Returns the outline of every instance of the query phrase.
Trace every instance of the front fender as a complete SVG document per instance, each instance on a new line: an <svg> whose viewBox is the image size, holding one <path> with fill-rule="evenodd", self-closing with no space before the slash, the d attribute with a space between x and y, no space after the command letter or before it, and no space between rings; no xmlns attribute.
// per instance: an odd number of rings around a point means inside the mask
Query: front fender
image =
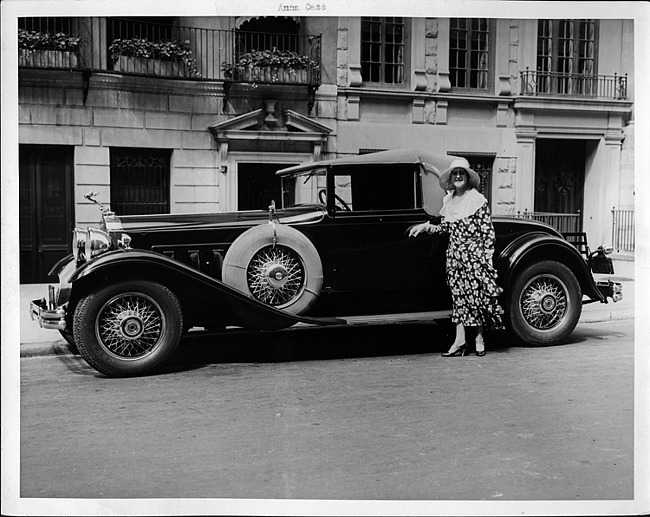
<svg viewBox="0 0 650 517"><path fill-rule="evenodd" d="M175 292L181 300L185 300L195 306L209 304L218 307L226 325L233 325L255 330L276 330L289 327L297 323L303 323L323 325L338 324L345 324L345 321L334 318L314 318L298 316L282 311L258 301L216 279L173 259L155 252L143 250L120 250L103 254L78 268L69 281L80 290L85 291L91 287L125 279L148 279L164 284Z"/></svg>
<svg viewBox="0 0 650 517"><path fill-rule="evenodd" d="M586 262L574 246L562 238L542 232L536 232L523 235L510 243L499 255L494 264L503 287L507 288L521 269L529 264L543 260L555 260L569 267L578 280L583 294L594 300L604 302L604 298L597 286Z"/></svg>

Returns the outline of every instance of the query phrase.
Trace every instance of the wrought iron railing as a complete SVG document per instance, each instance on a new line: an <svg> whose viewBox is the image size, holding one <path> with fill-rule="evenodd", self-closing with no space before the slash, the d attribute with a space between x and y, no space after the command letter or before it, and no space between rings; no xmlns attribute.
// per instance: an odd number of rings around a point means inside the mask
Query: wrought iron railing
<svg viewBox="0 0 650 517"><path fill-rule="evenodd" d="M527 67L526 71L520 71L521 95L527 96L550 95L582 97L604 98L621 100L627 98L627 76L609 75L567 74L553 72L531 71Z"/></svg>
<svg viewBox="0 0 650 517"><path fill-rule="evenodd" d="M573 214L556 213L546 212L533 212L526 210L522 211L524 212L518 211L516 216L520 218L530 219L542 222L550 225L562 233L577 233L582 231L582 215L580 212Z"/></svg>
<svg viewBox="0 0 650 517"><path fill-rule="evenodd" d="M618 210L614 208L612 210L612 245L616 251L634 252L635 248L635 229L634 210Z"/></svg>
<svg viewBox="0 0 650 517"><path fill-rule="evenodd" d="M19 47L19 66L37 68L77 68L85 70L200 80L222 80L230 83L243 82L288 84L304 84L316 88L321 82L321 36L256 33L229 30L186 27L171 23L155 23L147 21L117 18L52 18L25 18L20 20ZM62 50L57 44L67 46L67 57L62 57ZM42 50L44 46L53 47L49 53Z"/></svg>
<svg viewBox="0 0 650 517"><path fill-rule="evenodd" d="M18 25L18 64L22 67L55 68L73 69L81 67L80 58L80 51L84 43L81 34L81 24L79 19L72 18L40 17L38 18L20 18Z"/></svg>

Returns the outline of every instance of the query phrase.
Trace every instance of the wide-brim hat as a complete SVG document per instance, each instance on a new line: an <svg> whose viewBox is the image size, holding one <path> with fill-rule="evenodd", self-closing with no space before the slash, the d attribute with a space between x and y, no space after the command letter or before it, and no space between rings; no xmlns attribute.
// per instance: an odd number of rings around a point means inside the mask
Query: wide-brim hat
<svg viewBox="0 0 650 517"><path fill-rule="evenodd" d="M447 191L456 189L451 181L451 172L455 169L460 168L467 172L469 179L468 183L470 187L478 189L481 180L477 172L471 169L466 159L458 158L453 161L450 166L441 175L439 179L439 183L442 188Z"/></svg>

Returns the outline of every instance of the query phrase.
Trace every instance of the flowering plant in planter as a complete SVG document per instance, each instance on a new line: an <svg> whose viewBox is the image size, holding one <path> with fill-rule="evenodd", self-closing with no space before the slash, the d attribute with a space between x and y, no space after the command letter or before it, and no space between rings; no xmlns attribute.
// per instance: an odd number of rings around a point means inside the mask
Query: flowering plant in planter
<svg viewBox="0 0 650 517"><path fill-rule="evenodd" d="M278 50L275 46L272 50L254 50L238 56L234 63L225 62L220 65L226 79L246 79L244 71L258 70L267 68L272 70L270 80L274 82L279 80L279 70L293 72L300 70L314 70L319 68L319 62L307 56L301 55L295 52ZM259 73L252 77L262 80Z"/></svg>
<svg viewBox="0 0 650 517"><path fill-rule="evenodd" d="M30 50L47 50L74 51L78 49L80 45L80 38L61 32L55 33L48 32L30 31L23 29L18 29L18 48Z"/></svg>
<svg viewBox="0 0 650 517"><path fill-rule="evenodd" d="M113 40L109 48L113 62L116 63L122 57L128 57L154 59L164 61L181 62L194 78L199 75L197 70L196 61L193 56L189 40L180 42L174 40L153 42L145 38L137 38L128 39L117 39Z"/></svg>

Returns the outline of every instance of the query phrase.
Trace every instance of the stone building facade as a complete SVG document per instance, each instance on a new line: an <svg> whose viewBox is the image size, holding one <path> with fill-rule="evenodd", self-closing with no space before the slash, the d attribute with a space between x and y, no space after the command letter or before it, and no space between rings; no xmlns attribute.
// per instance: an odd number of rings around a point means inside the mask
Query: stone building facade
<svg viewBox="0 0 650 517"><path fill-rule="evenodd" d="M495 214L514 215L525 211L579 215L579 224L593 242L610 241L613 209L634 209L634 20L570 20L342 17L215 17L118 20L99 18L25 19L18 24L24 34L66 32L80 37L73 61L19 59L19 123L21 200L21 282L43 281L50 265L69 249L69 227L97 224L97 208L83 196L91 190L118 211L207 212L265 208L279 190L274 170L307 161L401 147L418 147L467 157L483 176L482 186ZM145 62L144 68L120 69L110 49L116 39L188 42L193 70L170 72ZM228 77L224 63L234 64L253 51L272 50L308 56L309 76L246 76L243 65Z"/></svg>

